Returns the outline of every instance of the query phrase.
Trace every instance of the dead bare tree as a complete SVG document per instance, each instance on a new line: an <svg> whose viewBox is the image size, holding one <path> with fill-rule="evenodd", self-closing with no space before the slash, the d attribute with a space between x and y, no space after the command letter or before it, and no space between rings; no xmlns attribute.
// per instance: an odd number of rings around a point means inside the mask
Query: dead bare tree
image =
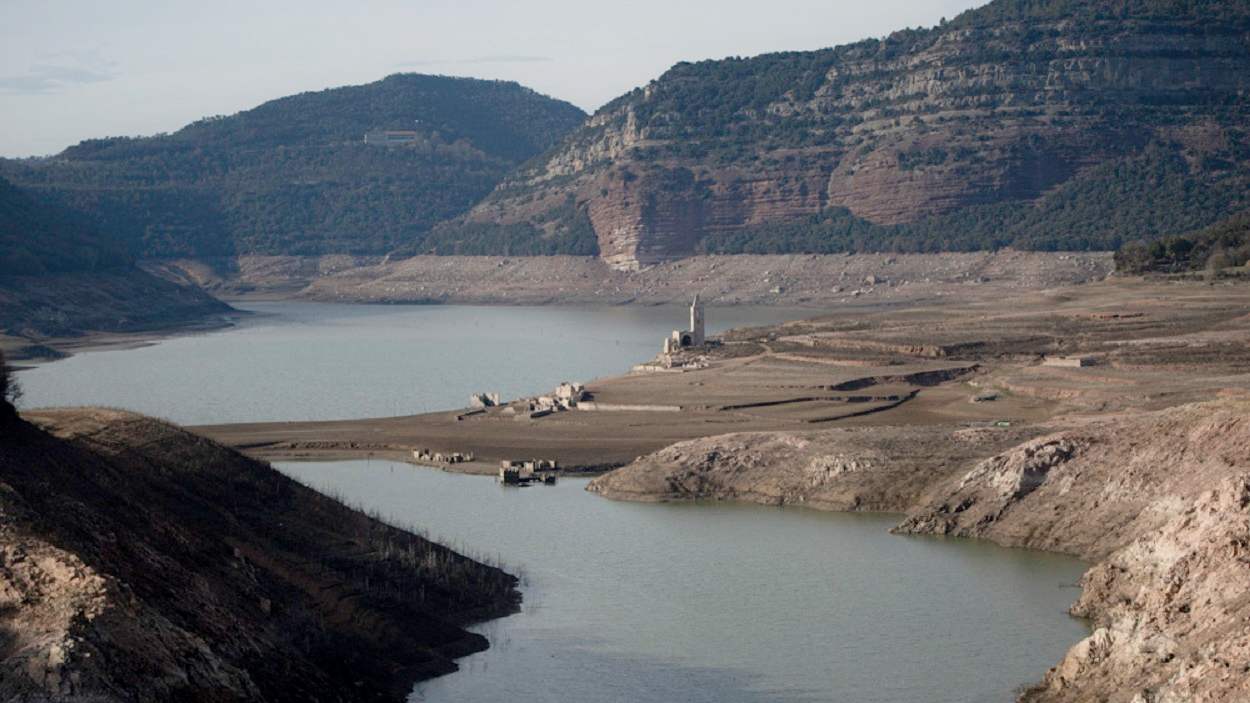
<svg viewBox="0 0 1250 703"><path fill-rule="evenodd" d="M0 350L0 417L15 415L14 407L21 396L21 389L13 375L12 369L8 364L3 352Z"/></svg>

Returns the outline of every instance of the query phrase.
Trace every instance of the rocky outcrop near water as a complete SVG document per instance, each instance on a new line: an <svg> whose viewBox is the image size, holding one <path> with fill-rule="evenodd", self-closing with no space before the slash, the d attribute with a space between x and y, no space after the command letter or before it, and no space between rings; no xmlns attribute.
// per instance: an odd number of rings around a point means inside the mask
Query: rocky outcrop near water
<svg viewBox="0 0 1250 703"><path fill-rule="evenodd" d="M1142 535L1159 529L1204 492L1250 468L1250 404L1238 399L1188 405L1159 412L1133 412L1101 418L1073 418L1068 429L1034 439L979 463L940 489L944 494L938 501L917 508L899 531L987 538L1002 544L1066 552L1089 559L1100 559Z"/></svg>
<svg viewBox="0 0 1250 703"><path fill-rule="evenodd" d="M163 422L119 411L79 409L29 415L38 427L7 416L0 427L0 699L15 700L166 701L176 700L321 701L405 700L415 680L455 670L454 658L486 648L486 640L461 628L468 622L511 611L519 598L514 577L353 510L300 485L262 464Z"/></svg>
<svg viewBox="0 0 1250 703"><path fill-rule="evenodd" d="M1023 700L1158 703L1177 701L1242 701L1250 697L1250 402L1236 400L1189 405L1158 412L1121 415L1042 437L977 464L972 470L951 480L942 496L917 510L898 528L903 532L974 536L1004 544L1062 551L1098 562L1082 579L1083 593L1071 612L1091 619L1095 629Z"/></svg>
<svg viewBox="0 0 1250 703"><path fill-rule="evenodd" d="M587 489L609 498L647 502L683 500L734 500L779 505L800 505L826 510L902 512L917 504L933 486L960 469L970 457L985 457L1014 445L1029 433L1025 430L966 429L953 431L946 427L875 427L838 429L806 433L755 432L715 436L675 444L592 481Z"/></svg>
<svg viewBox="0 0 1250 703"><path fill-rule="evenodd" d="M1004 545L1064 552L1095 562L1082 581L1082 593L1071 613L1090 619L1094 630L1021 699L1034 702L1160 703L1186 701L1235 702L1250 698L1250 400L1234 397L1154 411L1136 411L1101 417L1069 417L1026 428L871 427L808 433L752 433L711 437L673 445L593 481L588 489L610 498L647 501L708 499L803 505L820 509L908 512L897 532L981 538Z"/></svg>
<svg viewBox="0 0 1250 703"><path fill-rule="evenodd" d="M616 268L640 268L703 251L734 253L981 249L1003 246L1115 249L1121 241L1191 230L1245 207L1245 165L1250 162L1246 97L1250 82L1250 7L1244 2L1124 3L998 0L930 30L910 30L834 49L678 64L654 81L608 104L555 149L506 181L459 222L463 242L476 242L488 231L554 241L591 228L603 259Z"/></svg>
<svg viewBox="0 0 1250 703"><path fill-rule="evenodd" d="M1250 473L1223 479L1169 519L1161 528L1130 543L1090 570L1083 579L1084 592L1071 612L1094 620L1097 626L1093 635L1075 647L1027 699L1041 701L1082 701L1098 695L1107 700L1150 701L1229 701L1250 699L1250 616L1246 593L1250 572L1247 545L1250 538Z"/></svg>

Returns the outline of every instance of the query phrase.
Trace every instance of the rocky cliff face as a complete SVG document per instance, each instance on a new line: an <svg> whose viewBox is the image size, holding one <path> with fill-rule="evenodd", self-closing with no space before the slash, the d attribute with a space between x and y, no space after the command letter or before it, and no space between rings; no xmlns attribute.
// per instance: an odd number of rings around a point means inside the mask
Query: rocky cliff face
<svg viewBox="0 0 1250 703"><path fill-rule="evenodd" d="M1083 594L1071 612L1093 619L1098 626L1090 637L1078 644L1025 700L1082 702L1094 694L1117 700L1151 703L1250 699L1250 615L1244 587L1250 582L1250 473L1227 478L1169 519L1156 533L1146 534L1089 571L1083 579Z"/></svg>
<svg viewBox="0 0 1250 703"><path fill-rule="evenodd" d="M1244 200L1245 169L1250 160L1246 124L1250 78L1250 4L1234 3L1097 2L1000 0L939 27L827 50L678 65L652 83L607 105L560 147L508 182L466 216L465 223L507 225L532 220L573 198L591 219L603 258L618 268L638 268L701 250L754 252L885 247L980 248L1007 243L1112 248L1122 240L1205 223Z"/></svg>

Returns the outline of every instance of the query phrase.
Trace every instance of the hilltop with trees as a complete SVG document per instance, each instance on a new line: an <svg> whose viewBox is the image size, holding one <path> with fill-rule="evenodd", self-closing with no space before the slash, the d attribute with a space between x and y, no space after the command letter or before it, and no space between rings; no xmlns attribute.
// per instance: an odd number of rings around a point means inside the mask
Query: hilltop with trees
<svg viewBox="0 0 1250 703"><path fill-rule="evenodd" d="M121 268L131 264L131 258L119 244L103 236L91 220L83 214L40 202L28 193L0 177L0 275L37 275L41 273L91 271Z"/></svg>
<svg viewBox="0 0 1250 703"><path fill-rule="evenodd" d="M937 25L827 49L679 63L653 81L610 102L589 119L577 108L508 82L401 74L373 83L288 96L228 117L209 117L165 136L87 140L52 158L0 162L0 173L46 202L85 214L129 257L170 259L278 255L598 255L617 268L635 269L700 253L940 252L986 250L1108 250L1207 227L1250 206L1250 0L996 0ZM365 133L402 130L403 138L386 145L365 143Z"/></svg>
<svg viewBox="0 0 1250 703"><path fill-rule="evenodd" d="M1249 206L1250 175L1250 2L1205 0L997 0L930 29L911 29L837 48L678 64L651 83L609 103L553 150L512 176L466 216L441 228L440 251L458 238L479 248L488 230L511 242L522 227L533 237L556 241L589 224L607 261L630 268L698 253L816 253L856 251L951 251L1000 248L1116 250L1122 243L1201 228ZM580 217L555 216L573 202Z"/></svg>
<svg viewBox="0 0 1250 703"><path fill-rule="evenodd" d="M516 165L545 150L584 120L582 110L514 83L398 73L371 84L328 89L281 98L234 115L205 118L171 134L86 140L51 158L0 161L0 174L50 202L86 214L130 255L137 257L200 257L251 254L382 254L421 238L435 224L461 213L486 194ZM391 145L365 143L366 132L403 131L403 139Z"/></svg>

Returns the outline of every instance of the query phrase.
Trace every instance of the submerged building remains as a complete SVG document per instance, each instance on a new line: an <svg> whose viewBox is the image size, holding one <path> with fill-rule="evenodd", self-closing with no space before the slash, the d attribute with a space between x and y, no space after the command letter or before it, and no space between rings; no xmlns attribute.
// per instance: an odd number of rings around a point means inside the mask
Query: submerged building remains
<svg viewBox="0 0 1250 703"><path fill-rule="evenodd" d="M470 408L477 409L482 409L490 407L495 407L501 405L501 402L499 393L478 393L470 396Z"/></svg>
<svg viewBox="0 0 1250 703"><path fill-rule="evenodd" d="M1080 368L1094 366L1096 362L1092 357L1081 357L1045 357L1042 365L1054 367L1065 367Z"/></svg>
<svg viewBox="0 0 1250 703"><path fill-rule="evenodd" d="M534 482L539 482L549 484L554 484L559 473L559 467L557 462L553 460L531 460L525 461L505 460L500 463L499 478L501 483L513 485L522 485Z"/></svg>
<svg viewBox="0 0 1250 703"><path fill-rule="evenodd" d="M710 341L706 338L704 308L700 297L696 294L690 306L690 321L688 329L672 331L664 340L661 353L651 362L634 366L633 372L679 372L707 367L708 361L704 348L710 345L719 345L718 341Z"/></svg>

